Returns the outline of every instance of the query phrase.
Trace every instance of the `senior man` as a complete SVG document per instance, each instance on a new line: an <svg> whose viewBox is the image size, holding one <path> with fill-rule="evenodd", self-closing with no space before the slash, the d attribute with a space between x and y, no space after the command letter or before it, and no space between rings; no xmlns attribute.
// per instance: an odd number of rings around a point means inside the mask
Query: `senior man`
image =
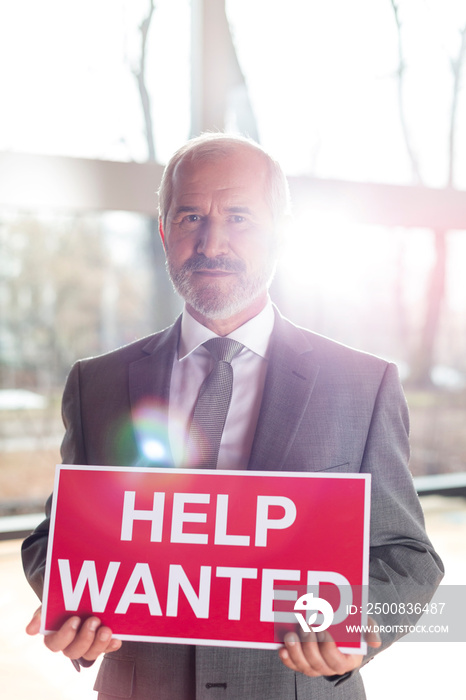
<svg viewBox="0 0 466 700"><path fill-rule="evenodd" d="M148 398L166 405L166 435L174 466L234 469L370 473L372 477L372 509L370 543L370 598L392 602L428 602L442 577L442 566L425 533L422 514L408 468L407 409L395 366L378 358L349 348L297 327L283 318L271 302L267 292L275 270L288 203L287 183L280 166L255 143L239 137L217 134L194 138L174 154L165 170L160 190L160 231L172 283L185 302L183 314L170 328L106 355L78 362L69 375L62 402L66 432L62 447L64 463L132 466L144 457L135 431L123 444L116 439L117 426L131 417L131 407ZM359 667L397 636L368 633L369 655L342 654L328 633L301 639L290 633L279 651L117 641L96 616L83 620L74 615L45 640L47 646L86 666L105 652L96 683L100 700L119 698L167 700L268 700L365 698ZM209 402L198 411L207 378L221 359L227 362L233 376L222 432L204 440L198 422L208 431ZM48 529L48 519L23 543L25 574L40 597L42 592ZM27 628L31 635L39 631L40 608ZM189 438L183 445L178 441L180 419ZM227 338L229 357L218 358L226 342Z"/></svg>

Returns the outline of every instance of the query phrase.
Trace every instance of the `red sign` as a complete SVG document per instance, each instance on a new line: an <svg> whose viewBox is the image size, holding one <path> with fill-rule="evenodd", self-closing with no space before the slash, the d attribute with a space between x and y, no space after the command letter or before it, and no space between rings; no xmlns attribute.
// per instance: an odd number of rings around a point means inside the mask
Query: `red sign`
<svg viewBox="0 0 466 700"><path fill-rule="evenodd" d="M42 633L54 631L71 615L97 615L120 639L260 648L279 648L285 630L299 626L327 627L342 651L366 653L360 632L348 630L348 626L366 624L363 614L368 580L370 475L86 467L64 465L57 467L44 592Z"/></svg>

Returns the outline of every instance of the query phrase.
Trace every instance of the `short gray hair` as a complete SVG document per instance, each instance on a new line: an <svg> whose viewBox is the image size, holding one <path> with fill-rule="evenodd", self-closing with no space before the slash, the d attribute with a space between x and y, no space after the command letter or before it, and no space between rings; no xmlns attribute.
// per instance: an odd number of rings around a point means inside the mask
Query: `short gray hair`
<svg viewBox="0 0 466 700"><path fill-rule="evenodd" d="M280 164L275 160L259 145L251 139L233 134L219 133L204 133L190 140L176 151L170 159L165 168L158 193L159 197L159 214L164 226L173 195L173 177L175 168L185 156L192 162L204 160L220 156L226 156L232 153L239 146L246 146L263 155L268 173L268 195L269 204L275 224L281 221L290 213L290 197L288 183Z"/></svg>

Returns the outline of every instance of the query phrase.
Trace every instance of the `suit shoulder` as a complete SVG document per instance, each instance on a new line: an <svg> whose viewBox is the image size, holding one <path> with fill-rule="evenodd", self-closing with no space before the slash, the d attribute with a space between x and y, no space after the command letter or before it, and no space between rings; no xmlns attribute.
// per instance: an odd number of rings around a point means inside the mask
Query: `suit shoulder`
<svg viewBox="0 0 466 700"><path fill-rule="evenodd" d="M147 336L115 349L100 355L81 359L77 362L83 371L107 369L120 366L126 366L164 347L168 343L178 337L178 321L175 324L163 330Z"/></svg>
<svg viewBox="0 0 466 700"><path fill-rule="evenodd" d="M308 331L312 339L313 348L318 355L324 357L329 357L339 359L344 359L349 362L360 363L370 366L385 368L389 363L389 361L381 357L363 350L356 348L319 334Z"/></svg>
<svg viewBox="0 0 466 700"><path fill-rule="evenodd" d="M290 342L301 351L308 351L312 353L313 360L321 365L356 366L364 367L367 371L371 369L375 371L384 372L389 364L394 364L389 361L376 355L350 346L295 324L282 317L280 321L284 326Z"/></svg>

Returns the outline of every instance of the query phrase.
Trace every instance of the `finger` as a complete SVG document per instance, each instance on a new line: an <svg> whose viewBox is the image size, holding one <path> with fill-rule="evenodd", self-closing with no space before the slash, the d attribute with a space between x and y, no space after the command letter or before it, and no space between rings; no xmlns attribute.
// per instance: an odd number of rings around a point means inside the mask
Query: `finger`
<svg viewBox="0 0 466 700"><path fill-rule="evenodd" d="M34 635L39 633L40 629L41 621L41 614L42 606L40 606L35 612L31 620L26 627L26 633L30 635Z"/></svg>
<svg viewBox="0 0 466 700"><path fill-rule="evenodd" d="M64 623L60 629L55 632L45 635L44 642L47 648L54 652L62 651L70 645L74 640L76 638L77 632L81 624L81 619L75 616L70 618Z"/></svg>
<svg viewBox="0 0 466 700"><path fill-rule="evenodd" d="M64 655L72 659L83 658L89 661L97 659L101 654L119 649L121 645L121 641L116 639L112 639L112 629L100 625L100 620L95 617L91 617L83 623L77 634L73 640L63 651Z"/></svg>
<svg viewBox="0 0 466 700"><path fill-rule="evenodd" d="M292 670L300 672L310 677L341 675L357 668L362 664L363 655L352 655L344 654L339 650L331 636L323 632L316 634L312 632L300 642L298 636L293 634L285 636L285 647L278 652L283 664Z"/></svg>
<svg viewBox="0 0 466 700"><path fill-rule="evenodd" d="M294 671L298 670L295 665L290 654L290 649L296 642L297 638L296 636L296 640L291 637L291 635L286 635L284 642L285 646L279 649L279 657L284 664L284 665Z"/></svg>
<svg viewBox="0 0 466 700"><path fill-rule="evenodd" d="M301 643L298 637L295 633L290 633L285 636L285 649L280 651L280 657L283 663L289 668L311 677L315 677L323 675L333 675L334 672L328 667L320 652L319 645L315 633L312 632L306 636L306 641Z"/></svg>
<svg viewBox="0 0 466 700"><path fill-rule="evenodd" d="M381 646L382 645L382 641L378 632L374 631L367 631L364 636L366 642L370 647L377 648Z"/></svg>
<svg viewBox="0 0 466 700"><path fill-rule="evenodd" d="M370 647L377 648L382 645L382 641L379 632L375 628L376 624L372 617L368 617L368 621L369 629L365 632L364 637L366 642Z"/></svg>
<svg viewBox="0 0 466 700"><path fill-rule="evenodd" d="M330 670L321 675L341 675L358 667L362 663L363 655L349 654L341 652L328 630L317 633L319 651L325 666ZM307 656L306 642L303 645L305 655Z"/></svg>
<svg viewBox="0 0 466 700"><path fill-rule="evenodd" d="M96 641L97 632L101 625L100 619L96 617L90 617L82 623L74 637L70 641L68 644L61 649L67 658L75 659L85 657ZM98 657L90 657L89 660L91 660Z"/></svg>
<svg viewBox="0 0 466 700"><path fill-rule="evenodd" d="M345 660L345 656L338 649L331 635L327 632L316 632L313 631L309 634L303 634L301 644L304 656L313 670L320 675L332 675L346 672L346 669L342 671Z"/></svg>
<svg viewBox="0 0 466 700"><path fill-rule="evenodd" d="M86 653L82 657L90 662L98 658L102 653L109 653L117 650L121 647L122 641L112 637L112 630L107 627L100 627L97 631L94 642Z"/></svg>

